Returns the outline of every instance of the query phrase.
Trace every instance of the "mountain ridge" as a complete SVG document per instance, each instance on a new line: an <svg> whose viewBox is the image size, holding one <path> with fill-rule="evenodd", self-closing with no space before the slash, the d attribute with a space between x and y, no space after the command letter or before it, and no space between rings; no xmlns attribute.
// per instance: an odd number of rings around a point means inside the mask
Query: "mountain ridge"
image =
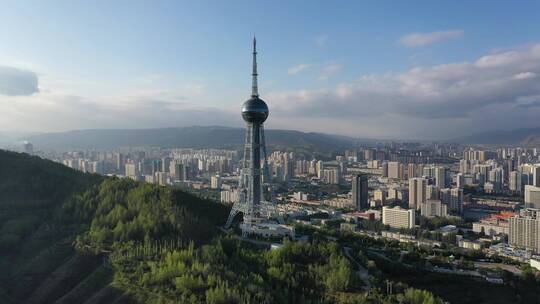
<svg viewBox="0 0 540 304"><path fill-rule="evenodd" d="M112 149L131 146L158 146L166 148L231 148L243 145L245 136L245 129L241 128L216 126L194 126L190 127L179 127L144 129L97 129L75 130L63 132L34 134L23 139L31 141L36 149L53 150L88 149ZM266 141L269 146L308 146L325 151L347 147L358 140L351 137L313 132L305 132L292 130L268 129L265 131Z"/></svg>
<svg viewBox="0 0 540 304"><path fill-rule="evenodd" d="M455 138L449 141L468 144L502 144L535 146L540 145L540 127L537 128L523 128L508 130L494 130L476 133L466 136Z"/></svg>

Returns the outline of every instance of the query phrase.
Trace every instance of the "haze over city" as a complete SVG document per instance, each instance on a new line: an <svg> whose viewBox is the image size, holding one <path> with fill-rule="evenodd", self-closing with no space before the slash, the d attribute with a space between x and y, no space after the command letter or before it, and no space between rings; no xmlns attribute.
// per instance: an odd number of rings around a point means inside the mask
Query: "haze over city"
<svg viewBox="0 0 540 304"><path fill-rule="evenodd" d="M0 15L3 25L0 29L0 131L41 132L104 128L148 128L203 125L244 126L238 118L238 107L245 98L250 72L249 52L251 39L255 33L259 39L260 85L272 114L266 128L324 132L357 137L399 139L448 139L488 130L539 127L540 107L540 4L536 1L519 2L479 1L460 3L423 1L403 2L362 2L200 1L185 2L105 1L88 2L58 1L55 6L45 2L6 1L2 5Z"/></svg>

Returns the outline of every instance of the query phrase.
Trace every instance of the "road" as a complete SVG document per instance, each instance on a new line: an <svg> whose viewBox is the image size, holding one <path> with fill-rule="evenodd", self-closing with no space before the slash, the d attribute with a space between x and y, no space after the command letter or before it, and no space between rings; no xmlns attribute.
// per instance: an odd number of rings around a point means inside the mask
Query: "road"
<svg viewBox="0 0 540 304"><path fill-rule="evenodd" d="M367 269L353 258L350 252L352 248L348 247L343 247L343 252L346 257L357 266L358 270L357 269L356 273L363 282L365 286L363 288L367 291L368 291L372 288L370 280L371 276L369 274Z"/></svg>

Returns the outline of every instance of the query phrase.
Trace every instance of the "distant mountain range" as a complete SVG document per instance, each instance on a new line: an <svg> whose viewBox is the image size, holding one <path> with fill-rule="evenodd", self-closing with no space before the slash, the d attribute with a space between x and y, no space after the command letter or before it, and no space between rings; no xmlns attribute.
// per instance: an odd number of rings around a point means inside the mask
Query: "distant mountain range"
<svg viewBox="0 0 540 304"><path fill-rule="evenodd" d="M166 148L239 148L244 143L245 129L239 128L216 126L193 126L191 127L159 128L151 129L100 129L78 130L54 133L46 133L27 135L17 134L21 136L16 139L12 133L10 136L0 133L0 144L19 142L27 140L34 144L35 150L53 150L60 151L84 149L100 149L107 150L125 147L150 146L158 146ZM305 151L313 151L325 153L345 149L357 143L372 144L381 140L369 139L360 139L344 136L313 132L305 132L290 130L265 129L267 145L272 149L296 149L300 148ZM530 128L526 129L504 130L487 131L453 139L446 141L467 144L500 144L511 145L540 146L540 128Z"/></svg>
<svg viewBox="0 0 540 304"><path fill-rule="evenodd" d="M540 146L540 128L520 128L522 129L506 130L495 130L478 133L467 136L454 139L453 142L468 144L502 144L513 145L536 146Z"/></svg>
<svg viewBox="0 0 540 304"><path fill-rule="evenodd" d="M55 150L60 151L78 149L113 149L122 147L151 146L189 148L229 148L240 147L244 142L245 129L217 126L211 126L205 127L195 126L191 127L145 129L103 129L79 130L55 133L46 133L29 136L25 139L31 142L37 150ZM357 140L349 137L319 133L294 131L290 130L279 130L267 129L265 131L267 144L272 147L302 147L315 149L322 152L333 151L351 146Z"/></svg>

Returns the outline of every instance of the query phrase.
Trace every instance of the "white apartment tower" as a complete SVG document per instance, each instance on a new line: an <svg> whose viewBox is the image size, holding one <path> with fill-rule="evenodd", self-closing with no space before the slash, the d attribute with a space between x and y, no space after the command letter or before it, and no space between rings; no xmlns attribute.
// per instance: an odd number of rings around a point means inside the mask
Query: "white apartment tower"
<svg viewBox="0 0 540 304"><path fill-rule="evenodd" d="M403 209L397 206L393 208L387 207L383 207L382 220L383 224L395 228L405 228L410 229L414 228L415 222L415 209Z"/></svg>

